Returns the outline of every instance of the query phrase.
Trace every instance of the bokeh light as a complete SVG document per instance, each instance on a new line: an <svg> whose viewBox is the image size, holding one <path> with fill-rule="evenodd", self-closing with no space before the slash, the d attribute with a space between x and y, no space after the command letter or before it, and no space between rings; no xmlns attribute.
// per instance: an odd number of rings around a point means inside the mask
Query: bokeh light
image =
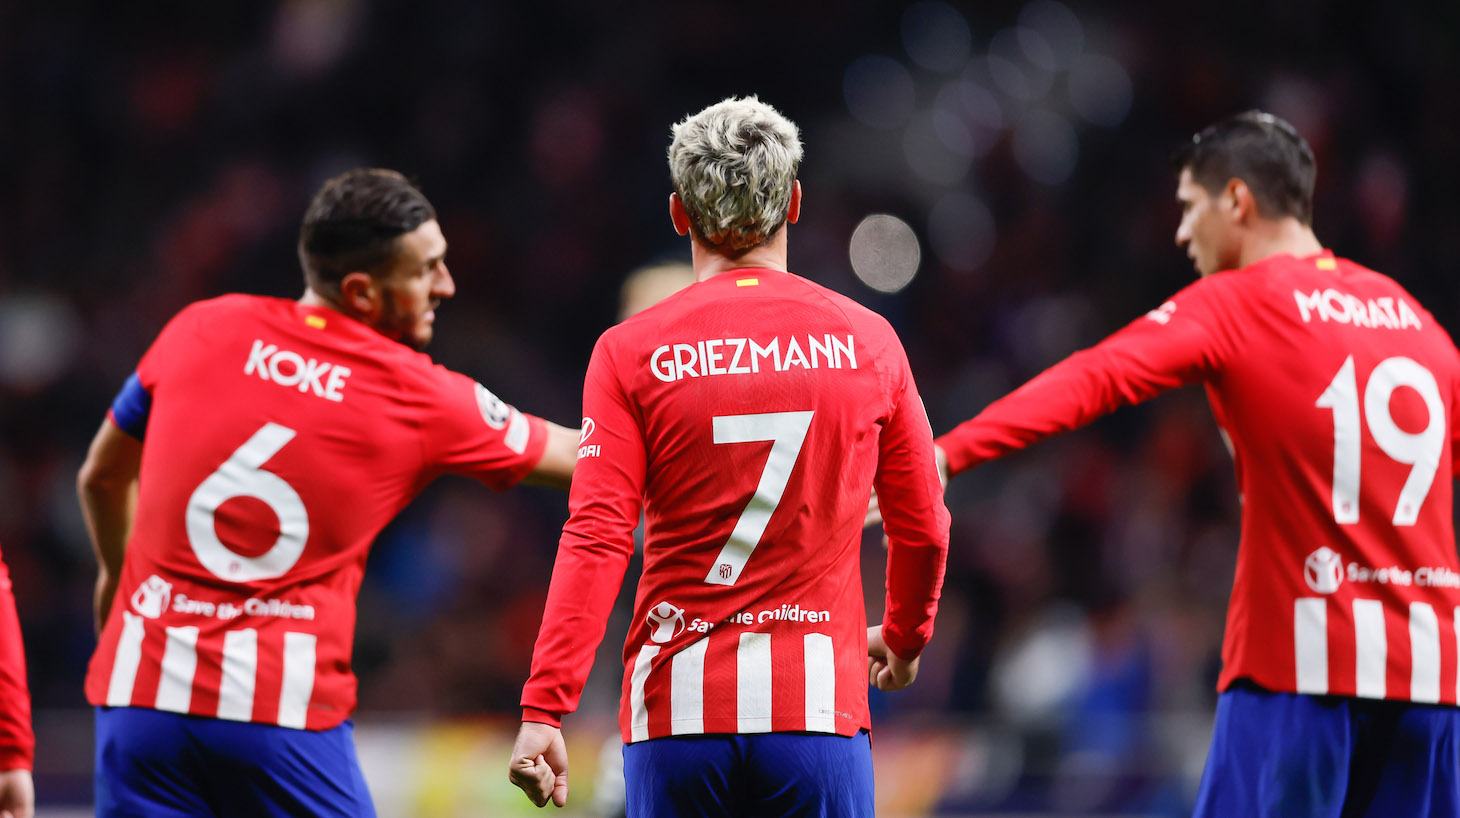
<svg viewBox="0 0 1460 818"><path fill-rule="evenodd" d="M914 231L904 220L890 214L873 214L864 218L854 230L850 241L849 256L854 273L866 285L879 292L894 293L904 288L915 277L921 258L920 244Z"/></svg>

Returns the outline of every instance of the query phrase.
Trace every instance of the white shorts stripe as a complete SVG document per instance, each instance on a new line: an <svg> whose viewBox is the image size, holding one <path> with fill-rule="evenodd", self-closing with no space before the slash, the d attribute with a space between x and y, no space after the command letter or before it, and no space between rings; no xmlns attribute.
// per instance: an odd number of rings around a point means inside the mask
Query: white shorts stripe
<svg viewBox="0 0 1460 818"><path fill-rule="evenodd" d="M836 731L835 702L835 678L836 674L835 659L831 637L825 634L812 633L804 635L805 693L806 731L831 733Z"/></svg>
<svg viewBox="0 0 1460 818"><path fill-rule="evenodd" d="M661 650L659 646L646 646L642 647L635 660L630 683L630 741L641 741L648 738L648 716L645 704L645 683L652 667L652 660Z"/></svg>
<svg viewBox="0 0 1460 818"><path fill-rule="evenodd" d="M283 674L277 724L302 730L306 726L308 709L316 673L316 636L312 634L292 632L285 632L284 637Z"/></svg>
<svg viewBox="0 0 1460 818"><path fill-rule="evenodd" d="M1295 601L1294 624L1297 693L1321 695L1329 692L1328 639L1326 618L1327 600L1323 598L1300 598Z"/></svg>
<svg viewBox="0 0 1460 818"><path fill-rule="evenodd" d="M127 611L123 611L124 623L116 650L106 701L107 705L115 707L131 705L134 685L142 654L141 645L145 634L143 618Z"/></svg>
<svg viewBox="0 0 1460 818"><path fill-rule="evenodd" d="M226 631L222 659L222 673L217 714L219 718L238 721L250 721L252 717L257 669L257 631L252 629Z"/></svg>
<svg viewBox="0 0 1460 818"><path fill-rule="evenodd" d="M1356 696L1364 698L1383 699L1386 693L1387 647L1384 610L1381 602L1376 600L1355 599L1353 603L1356 649Z"/></svg>
<svg viewBox="0 0 1460 818"><path fill-rule="evenodd" d="M771 654L771 635L767 633L742 633L739 638L737 657L737 733L759 733L771 731L772 691Z"/></svg>
<svg viewBox="0 0 1460 818"><path fill-rule="evenodd" d="M704 680L704 666L708 640L707 636L688 646L673 657L671 667L671 734L699 734L704 732L703 712Z"/></svg>
<svg viewBox="0 0 1460 818"><path fill-rule="evenodd" d="M1427 603L1411 602L1409 627L1412 655L1411 689L1410 698L1413 702L1434 703L1439 702L1440 688L1440 655L1438 619L1433 607Z"/></svg>
<svg viewBox="0 0 1460 818"><path fill-rule="evenodd" d="M196 646L199 630L196 626L166 627L166 644L161 666L161 673L154 706L159 710L181 713L188 713L197 661Z"/></svg>

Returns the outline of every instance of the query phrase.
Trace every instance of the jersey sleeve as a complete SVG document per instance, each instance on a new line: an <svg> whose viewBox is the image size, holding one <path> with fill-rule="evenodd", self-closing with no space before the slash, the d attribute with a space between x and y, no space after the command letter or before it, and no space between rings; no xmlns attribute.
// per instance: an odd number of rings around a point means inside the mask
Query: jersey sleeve
<svg viewBox="0 0 1460 818"><path fill-rule="evenodd" d="M9 574L4 562L0 558L0 771L32 768L34 746L23 644Z"/></svg>
<svg viewBox="0 0 1460 818"><path fill-rule="evenodd" d="M108 416L117 427L137 440L144 439L155 390L163 380L180 348L188 348L198 332L199 314L204 308L200 302L184 308L168 322L144 354L135 371L123 384L108 411Z"/></svg>
<svg viewBox="0 0 1460 818"><path fill-rule="evenodd" d="M519 411L470 378L439 366L431 366L428 377L430 408L422 429L428 463L436 471L453 473L475 478L495 491L503 491L517 483L538 465L547 444L547 424L540 418Z"/></svg>
<svg viewBox="0 0 1460 818"><path fill-rule="evenodd" d="M583 401L585 442L595 444L588 454L579 456L569 496L570 516L561 537L528 680L522 696L524 719L558 725L562 716L576 708L634 547L633 535L640 518L646 470L645 445L641 429L614 368L608 342L601 338L591 359L585 381Z"/></svg>
<svg viewBox="0 0 1460 818"><path fill-rule="evenodd" d="M1213 280L1200 280L1097 345L1072 355L936 440L947 456L951 475L1052 436L1079 427L1122 406L1142 402L1165 391L1212 377L1232 356L1240 340L1235 328L1224 320Z"/></svg>
<svg viewBox="0 0 1460 818"><path fill-rule="evenodd" d="M878 465L874 480L888 540L885 614L883 621L883 638L890 649L900 657L909 660L918 656L932 635L944 574L949 538L950 517L946 507L934 457L932 433L923 404L902 347L893 339L896 362L893 381L894 399L892 412L880 435Z"/></svg>

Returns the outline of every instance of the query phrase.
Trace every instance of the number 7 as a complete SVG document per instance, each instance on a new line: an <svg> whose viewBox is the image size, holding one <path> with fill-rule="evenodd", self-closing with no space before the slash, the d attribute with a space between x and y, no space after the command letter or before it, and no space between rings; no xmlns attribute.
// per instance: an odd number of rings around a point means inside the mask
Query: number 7
<svg viewBox="0 0 1460 818"><path fill-rule="evenodd" d="M706 584L733 585L762 537L769 522L782 497L801 450L814 412L804 411L718 416L712 418L714 443L721 444L774 441L756 490L738 519L729 539L721 549L705 579Z"/></svg>

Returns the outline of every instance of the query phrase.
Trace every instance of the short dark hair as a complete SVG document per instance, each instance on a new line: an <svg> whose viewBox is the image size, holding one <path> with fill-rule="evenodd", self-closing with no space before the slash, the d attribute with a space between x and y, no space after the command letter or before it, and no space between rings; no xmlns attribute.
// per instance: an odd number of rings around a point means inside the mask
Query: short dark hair
<svg viewBox="0 0 1460 818"><path fill-rule="evenodd" d="M327 180L311 200L303 221L298 246L298 253L307 284L319 293L335 294L344 276L353 271L376 272L394 255L397 238L436 218L435 209L412 181L394 170L359 167Z"/></svg>
<svg viewBox="0 0 1460 818"><path fill-rule="evenodd" d="M1251 110L1224 119L1202 130L1173 154L1171 160L1174 171L1189 170L1194 181L1212 194L1218 192L1233 178L1241 179L1254 194L1260 215L1271 220L1291 215L1307 226L1312 224L1312 197L1316 175L1316 163L1310 146L1289 122L1266 112Z"/></svg>

